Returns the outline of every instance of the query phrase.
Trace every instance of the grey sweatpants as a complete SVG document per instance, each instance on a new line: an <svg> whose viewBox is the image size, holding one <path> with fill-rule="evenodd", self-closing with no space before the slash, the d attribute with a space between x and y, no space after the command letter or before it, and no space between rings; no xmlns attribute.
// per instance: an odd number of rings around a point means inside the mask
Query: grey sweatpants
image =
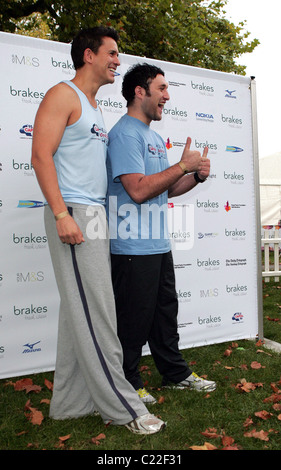
<svg viewBox="0 0 281 470"><path fill-rule="evenodd" d="M99 206L91 207L91 216L86 215L88 206L80 204L70 204L68 209L84 234L85 242L80 245L63 244L58 237L55 220L52 212L48 206L45 207L45 226L56 279L61 300L59 315L57 354L53 393L50 408L50 416L55 419L76 418L98 411L105 422L109 420L114 424L119 425L125 424L148 412L133 388L125 378L122 366L122 349L117 336L115 305L111 281L108 237L94 239L94 231L87 237L87 230L93 221L101 227L106 227L105 209Z"/></svg>

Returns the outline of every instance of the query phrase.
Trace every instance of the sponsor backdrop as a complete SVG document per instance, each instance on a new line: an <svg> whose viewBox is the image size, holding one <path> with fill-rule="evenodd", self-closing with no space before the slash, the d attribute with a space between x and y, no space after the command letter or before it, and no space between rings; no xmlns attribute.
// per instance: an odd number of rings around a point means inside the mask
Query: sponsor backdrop
<svg viewBox="0 0 281 470"><path fill-rule="evenodd" d="M176 274L176 284L179 302L179 330L182 348L246 338L254 338L258 335L259 321L256 203L253 138L251 79L218 72L146 59L163 67L169 85L170 99L165 108L162 122L153 123L153 128L161 134L166 143L170 164L179 161L187 136L192 137L192 148L202 151L207 144L211 163L211 173L207 182L200 184L190 193L170 201L168 211ZM4 33L0 33L1 79L0 134L1 149L0 164L0 219L1 223L0 242L0 378L8 377L55 369L59 298L50 260L43 220L43 198L30 162L34 118L38 107L47 89L60 81L73 78L74 71L70 55L70 45ZM129 65L144 59L121 54L121 66L114 85L107 85L99 91L98 99L103 112L107 130L126 112L126 106L120 90L123 76ZM144 353L150 352L146 346Z"/></svg>

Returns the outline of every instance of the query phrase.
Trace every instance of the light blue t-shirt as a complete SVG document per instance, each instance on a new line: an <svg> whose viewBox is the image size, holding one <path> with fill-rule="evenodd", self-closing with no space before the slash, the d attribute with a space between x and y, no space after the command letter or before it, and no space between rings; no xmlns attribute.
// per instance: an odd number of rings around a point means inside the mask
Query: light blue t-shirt
<svg viewBox="0 0 281 470"><path fill-rule="evenodd" d="M111 244L111 253L116 254L129 254L140 255L164 253L170 251L170 244L167 225L167 213L168 191L141 204L135 203L128 194L120 181L119 176L124 174L139 173L148 175L157 173L169 168L165 143L162 137L141 121L125 114L109 132L109 141L107 167L108 177L107 209Z"/></svg>
<svg viewBox="0 0 281 470"><path fill-rule="evenodd" d="M79 120L71 125L66 127L58 148L53 157L56 169L60 191L65 202L70 202L91 205L95 204L104 205L106 201L107 183L106 158L108 141L108 137L100 109L92 106L83 92L70 81L66 81L67 84L76 91L80 99L82 111Z"/></svg>

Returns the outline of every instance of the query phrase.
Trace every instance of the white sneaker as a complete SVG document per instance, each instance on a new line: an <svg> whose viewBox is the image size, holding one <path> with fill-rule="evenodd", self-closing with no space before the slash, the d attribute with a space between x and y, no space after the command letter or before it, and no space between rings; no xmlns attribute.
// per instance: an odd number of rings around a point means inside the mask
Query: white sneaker
<svg viewBox="0 0 281 470"><path fill-rule="evenodd" d="M215 390L216 388L216 383L213 381L209 381L204 379L200 377L195 373L194 372L184 380L181 382L175 385L175 388L183 389L185 388L189 388L193 390L201 391L206 392L211 392Z"/></svg>
<svg viewBox="0 0 281 470"><path fill-rule="evenodd" d="M154 404L156 403L156 399L151 395L149 394L145 388L141 388L137 390L137 392L142 402L146 404Z"/></svg>
<svg viewBox="0 0 281 470"><path fill-rule="evenodd" d="M167 424L153 415L148 413L148 414L143 415L138 417L134 420L125 425L125 427L131 431L132 433L139 434L153 434L161 431L166 425Z"/></svg>

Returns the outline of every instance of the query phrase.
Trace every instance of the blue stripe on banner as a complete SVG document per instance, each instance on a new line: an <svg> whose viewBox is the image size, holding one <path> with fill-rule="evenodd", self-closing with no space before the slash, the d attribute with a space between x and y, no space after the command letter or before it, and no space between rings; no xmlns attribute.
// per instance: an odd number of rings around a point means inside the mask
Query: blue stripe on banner
<svg viewBox="0 0 281 470"><path fill-rule="evenodd" d="M109 370L104 357L97 340L93 327L91 319L88 305L79 270L75 250L75 245L70 245L71 251L74 270L80 296L82 302L85 315L93 342L95 346L101 365L109 383L110 383L112 389L127 410L131 415L133 419L137 419L137 414L130 405L125 398L118 390L115 385L112 377ZM68 210L71 216L73 215L73 208L68 206Z"/></svg>

